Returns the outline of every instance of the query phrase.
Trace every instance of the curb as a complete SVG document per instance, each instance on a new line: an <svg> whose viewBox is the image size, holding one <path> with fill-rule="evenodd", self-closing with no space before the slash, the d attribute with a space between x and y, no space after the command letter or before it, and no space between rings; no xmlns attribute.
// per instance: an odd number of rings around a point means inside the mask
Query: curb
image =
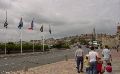
<svg viewBox="0 0 120 74"><path fill-rule="evenodd" d="M3 54L5 55L0 55L0 58L12 57L21 56L32 55L41 54L50 53L52 51L47 51L45 52L36 52L32 53L34 52L30 53L24 53L12 54L5 54L7 55Z"/></svg>

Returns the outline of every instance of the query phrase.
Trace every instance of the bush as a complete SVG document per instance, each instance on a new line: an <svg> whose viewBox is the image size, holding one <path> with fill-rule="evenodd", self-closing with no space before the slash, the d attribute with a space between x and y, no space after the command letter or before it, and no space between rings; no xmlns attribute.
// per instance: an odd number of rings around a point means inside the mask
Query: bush
<svg viewBox="0 0 120 74"><path fill-rule="evenodd" d="M64 48L68 48L66 49L70 48L69 45L64 43L65 44L57 44L53 45L53 48L59 48L57 49Z"/></svg>
<svg viewBox="0 0 120 74"><path fill-rule="evenodd" d="M0 49L3 50L5 49L5 44L0 44Z"/></svg>
<svg viewBox="0 0 120 74"><path fill-rule="evenodd" d="M21 51L21 45L19 44L15 44L10 42L6 44L7 53L9 54L10 53L16 53ZM24 43L22 46L23 52L32 52L33 50L33 45L30 43ZM35 44L34 47L34 51L39 51L43 51L43 50L42 50L43 46L38 44ZM4 54L5 48L5 44L3 43L4 44L0 44L0 52L1 50ZM44 45L44 52L45 51L49 51L48 45Z"/></svg>
<svg viewBox="0 0 120 74"><path fill-rule="evenodd" d="M71 47L67 44L65 44L61 47L69 49Z"/></svg>
<svg viewBox="0 0 120 74"><path fill-rule="evenodd" d="M60 44L57 44L53 45L53 48L62 48L62 45Z"/></svg>
<svg viewBox="0 0 120 74"><path fill-rule="evenodd" d="M37 45L39 44L35 45L35 50L39 51L43 51L43 45ZM49 49L48 45L44 45L44 49L45 51L49 51Z"/></svg>
<svg viewBox="0 0 120 74"><path fill-rule="evenodd" d="M33 49L33 45L31 44L25 43L27 44L23 44L23 50L32 50Z"/></svg>

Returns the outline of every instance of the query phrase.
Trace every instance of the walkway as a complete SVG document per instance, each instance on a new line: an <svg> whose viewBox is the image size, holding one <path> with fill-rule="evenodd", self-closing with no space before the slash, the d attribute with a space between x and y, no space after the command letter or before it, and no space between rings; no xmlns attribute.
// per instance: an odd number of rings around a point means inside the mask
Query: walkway
<svg viewBox="0 0 120 74"><path fill-rule="evenodd" d="M63 61L55 63L45 65L33 68L32 68L28 70L27 71L27 67L26 69L25 67L23 71L19 71L14 73L13 72L9 73L6 74L78 74L75 67L76 67L75 64L75 63L74 59L70 59L67 61ZM120 74L120 52L115 52L117 51L112 50L112 55L113 59L112 63L113 69L113 74ZM79 73L82 74L86 74L84 73Z"/></svg>

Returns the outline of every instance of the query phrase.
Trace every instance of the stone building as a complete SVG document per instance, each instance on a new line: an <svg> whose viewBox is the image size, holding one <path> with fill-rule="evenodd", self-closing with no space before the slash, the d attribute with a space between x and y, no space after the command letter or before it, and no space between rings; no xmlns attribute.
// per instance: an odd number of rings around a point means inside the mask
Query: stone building
<svg viewBox="0 0 120 74"><path fill-rule="evenodd" d="M117 41L117 45L119 45L120 47L120 23L118 21L117 30L116 37Z"/></svg>
<svg viewBox="0 0 120 74"><path fill-rule="evenodd" d="M107 36L102 36L102 46L103 48L106 44L107 45L111 48L116 47L116 46L118 42L117 37L116 39L116 35L105 35Z"/></svg>
<svg viewBox="0 0 120 74"><path fill-rule="evenodd" d="M116 29L117 27L117 31L115 35L106 35L102 36L102 46L105 47L103 46L108 45L111 49L113 47L117 47L119 45L120 47L120 23L118 23Z"/></svg>

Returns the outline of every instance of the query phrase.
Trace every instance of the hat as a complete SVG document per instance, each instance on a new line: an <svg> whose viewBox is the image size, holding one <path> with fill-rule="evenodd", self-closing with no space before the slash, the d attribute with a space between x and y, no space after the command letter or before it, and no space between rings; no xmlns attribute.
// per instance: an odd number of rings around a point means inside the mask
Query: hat
<svg viewBox="0 0 120 74"><path fill-rule="evenodd" d="M86 54L87 57L89 57L89 54Z"/></svg>

